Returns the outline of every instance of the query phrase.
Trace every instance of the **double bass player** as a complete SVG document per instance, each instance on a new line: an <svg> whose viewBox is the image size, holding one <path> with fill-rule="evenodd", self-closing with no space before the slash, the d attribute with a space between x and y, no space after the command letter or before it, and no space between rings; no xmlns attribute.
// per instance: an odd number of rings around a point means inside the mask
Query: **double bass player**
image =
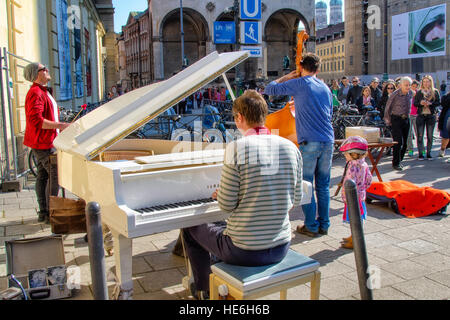
<svg viewBox="0 0 450 320"><path fill-rule="evenodd" d="M325 84L316 77L320 67L320 58L311 52L302 56L300 63L300 68L270 83L265 89L265 93L269 95L286 95L293 96L295 105L295 120L297 139L303 160L303 179L312 183L315 187L317 204L313 195L310 203L302 206L305 217L304 226L297 226L297 232L314 238L320 234L327 235L330 224L329 218L330 198L329 189L334 138L334 134L331 121L333 109L331 92ZM299 56L302 51L298 51Z"/></svg>

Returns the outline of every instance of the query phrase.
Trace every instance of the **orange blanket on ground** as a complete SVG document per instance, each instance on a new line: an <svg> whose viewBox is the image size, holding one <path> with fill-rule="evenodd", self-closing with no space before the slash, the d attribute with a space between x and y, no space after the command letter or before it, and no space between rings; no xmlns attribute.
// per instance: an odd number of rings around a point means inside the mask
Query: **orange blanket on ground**
<svg viewBox="0 0 450 320"><path fill-rule="evenodd" d="M375 195L384 196L391 199L395 199L397 203L399 212L403 215L409 218L414 218L426 216L434 213L449 204L450 200L450 194L447 192L429 187L419 187L407 181L401 180L386 182L373 182L367 191L367 192Z"/></svg>

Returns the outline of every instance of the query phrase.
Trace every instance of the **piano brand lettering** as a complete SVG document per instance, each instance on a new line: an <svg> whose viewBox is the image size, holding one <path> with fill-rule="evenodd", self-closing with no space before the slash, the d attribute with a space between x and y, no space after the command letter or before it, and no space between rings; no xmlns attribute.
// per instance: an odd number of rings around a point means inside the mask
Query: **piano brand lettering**
<svg viewBox="0 0 450 320"><path fill-rule="evenodd" d="M179 313L181 315L205 315L209 318L211 315L214 309L214 307L199 307L189 306L189 304L186 304L186 306L180 308Z"/></svg>

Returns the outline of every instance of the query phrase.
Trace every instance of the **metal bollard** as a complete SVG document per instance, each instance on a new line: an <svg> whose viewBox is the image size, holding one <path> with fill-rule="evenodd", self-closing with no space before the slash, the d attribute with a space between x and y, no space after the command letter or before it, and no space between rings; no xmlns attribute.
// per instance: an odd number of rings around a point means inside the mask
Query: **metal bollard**
<svg viewBox="0 0 450 320"><path fill-rule="evenodd" d="M373 296L371 288L369 288L367 284L369 283L368 262L367 254L364 237L361 220L361 214L359 206L358 197L355 182L350 179L345 182L345 194L347 202L347 206L351 228L351 233L352 235L354 252L357 270L361 299L364 300L373 300Z"/></svg>
<svg viewBox="0 0 450 320"><path fill-rule="evenodd" d="M100 212L100 205L96 202L89 202L86 207L86 218L89 252L91 275L94 300L108 300L108 291L106 283L105 260L101 219Z"/></svg>

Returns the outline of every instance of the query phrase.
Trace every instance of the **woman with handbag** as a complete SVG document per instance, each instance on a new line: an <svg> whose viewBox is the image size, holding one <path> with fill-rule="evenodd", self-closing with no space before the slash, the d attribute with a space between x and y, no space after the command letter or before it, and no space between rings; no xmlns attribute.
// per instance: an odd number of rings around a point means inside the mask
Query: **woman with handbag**
<svg viewBox="0 0 450 320"><path fill-rule="evenodd" d="M433 140L433 133L436 122L436 107L440 105L440 95L438 90L434 86L433 78L429 75L425 75L422 80L420 89L417 92L414 99L414 104L417 108L417 116L416 120L417 130L417 139L419 155L419 160L424 160L424 142L423 142L425 127L427 134L427 144L426 157L428 160L432 160L431 152Z"/></svg>

